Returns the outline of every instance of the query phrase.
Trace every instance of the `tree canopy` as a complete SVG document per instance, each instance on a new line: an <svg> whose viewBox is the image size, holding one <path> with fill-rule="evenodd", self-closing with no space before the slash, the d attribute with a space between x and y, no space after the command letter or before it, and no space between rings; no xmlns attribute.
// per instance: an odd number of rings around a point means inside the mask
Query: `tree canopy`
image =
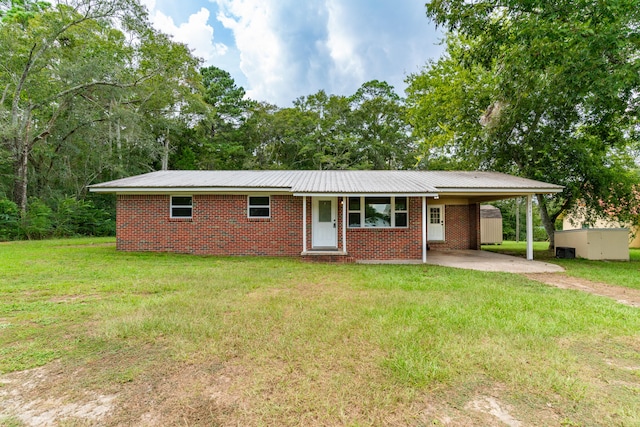
<svg viewBox="0 0 640 427"><path fill-rule="evenodd" d="M481 0L471 2L456 0L435 0L427 4L427 13L435 22L448 30L447 54L439 60L428 64L423 71L409 77L408 101L411 121L422 141L424 155L435 164L451 164L497 170L563 185L566 189L555 197L537 196L543 223L552 240L555 220L580 200L586 203L594 212L603 214L602 201L612 202L631 200L633 185L638 183L633 154L638 145L638 116L640 80L640 8L637 1L615 0L604 2L595 0L565 1Z"/></svg>

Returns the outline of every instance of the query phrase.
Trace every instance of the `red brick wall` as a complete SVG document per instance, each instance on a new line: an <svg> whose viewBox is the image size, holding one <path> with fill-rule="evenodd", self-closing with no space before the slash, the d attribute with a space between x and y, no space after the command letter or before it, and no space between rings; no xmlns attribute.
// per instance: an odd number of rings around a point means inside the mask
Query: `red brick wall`
<svg viewBox="0 0 640 427"><path fill-rule="evenodd" d="M247 219L247 195L193 195L193 219L171 219L169 209L170 195L119 195L117 202L117 246L120 251L146 251L222 255L246 255L299 256L302 250L302 198L284 195L271 196L271 219ZM409 228L347 228L347 250L351 258L365 260L422 259L421 224L421 198L409 198ZM429 243L432 249L479 249L480 218L478 204L466 205L446 205L445 210L445 243ZM307 196L307 248L312 249L312 198ZM342 250L342 207L338 197L338 247Z"/></svg>
<svg viewBox="0 0 640 427"><path fill-rule="evenodd" d="M432 250L449 250L472 249L479 249L480 235L480 223L479 208L478 204L471 204L467 205L445 205L445 242L429 242L429 245Z"/></svg>
<svg viewBox="0 0 640 427"><path fill-rule="evenodd" d="M117 202L117 249L128 251L146 251L225 255L249 255L298 256L302 250L302 205L297 197L276 195L271 197L271 218L247 218L247 195L193 195L193 219L171 219L169 209L170 195L119 195Z"/></svg>
<svg viewBox="0 0 640 427"><path fill-rule="evenodd" d="M421 204L421 198L409 198L409 228L347 228L347 253L358 260L403 260L422 259Z"/></svg>

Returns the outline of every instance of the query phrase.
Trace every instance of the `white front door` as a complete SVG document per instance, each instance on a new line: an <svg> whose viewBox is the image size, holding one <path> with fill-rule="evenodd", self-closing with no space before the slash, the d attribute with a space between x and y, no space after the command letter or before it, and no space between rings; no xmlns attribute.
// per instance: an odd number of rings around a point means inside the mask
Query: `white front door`
<svg viewBox="0 0 640 427"><path fill-rule="evenodd" d="M427 226L428 240L431 241L444 241L444 205L427 205L428 215L428 228Z"/></svg>
<svg viewBox="0 0 640 427"><path fill-rule="evenodd" d="M326 197L328 198L314 197L313 202L312 215L313 219L312 228L312 244L314 248L337 248L337 210L336 212L337 202L336 198Z"/></svg>

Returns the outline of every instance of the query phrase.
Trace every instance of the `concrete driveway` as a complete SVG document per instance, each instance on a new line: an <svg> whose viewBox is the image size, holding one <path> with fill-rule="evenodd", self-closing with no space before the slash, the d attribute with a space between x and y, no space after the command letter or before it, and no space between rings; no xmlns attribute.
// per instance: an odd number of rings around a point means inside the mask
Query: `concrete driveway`
<svg viewBox="0 0 640 427"><path fill-rule="evenodd" d="M529 261L522 258L485 251L473 250L457 250L455 251L429 251L427 254L427 264L483 271L519 273L541 273L564 272L563 268L557 265L539 261Z"/></svg>

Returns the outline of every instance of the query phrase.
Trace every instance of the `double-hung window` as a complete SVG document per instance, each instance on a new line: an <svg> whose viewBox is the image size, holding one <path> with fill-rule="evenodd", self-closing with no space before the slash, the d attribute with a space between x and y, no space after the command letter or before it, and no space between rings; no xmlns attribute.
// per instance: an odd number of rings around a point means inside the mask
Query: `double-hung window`
<svg viewBox="0 0 640 427"><path fill-rule="evenodd" d="M192 218L193 212L193 203L192 196L171 196L170 207L170 218Z"/></svg>
<svg viewBox="0 0 640 427"><path fill-rule="evenodd" d="M373 197L349 197L348 204L348 220L350 228L370 227L371 228L402 228L408 226L408 201L407 197L394 197L377 196Z"/></svg>
<svg viewBox="0 0 640 427"><path fill-rule="evenodd" d="M270 196L248 196L248 218L270 218Z"/></svg>

